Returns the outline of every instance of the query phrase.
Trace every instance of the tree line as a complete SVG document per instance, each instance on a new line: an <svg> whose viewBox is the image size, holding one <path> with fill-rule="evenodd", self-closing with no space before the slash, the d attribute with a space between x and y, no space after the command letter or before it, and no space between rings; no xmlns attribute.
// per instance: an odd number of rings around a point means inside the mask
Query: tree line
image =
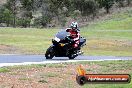
<svg viewBox="0 0 132 88"><path fill-rule="evenodd" d="M79 16L88 16L92 15L93 18L97 16L98 13L103 7L108 15L110 13L110 9L116 4L119 8L127 6L130 6L132 0L7 0L7 2L1 6L0 7L0 26L3 25L9 27L45 27L49 24L55 20L59 21L58 22L61 26L65 26L66 21L67 23L67 18L70 17L74 18L75 19ZM55 25L50 25L53 26L57 26Z"/></svg>

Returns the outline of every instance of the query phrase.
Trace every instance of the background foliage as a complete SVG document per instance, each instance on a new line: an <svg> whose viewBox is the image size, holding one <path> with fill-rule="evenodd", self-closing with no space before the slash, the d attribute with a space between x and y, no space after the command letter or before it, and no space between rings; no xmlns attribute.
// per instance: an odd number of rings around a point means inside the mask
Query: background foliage
<svg viewBox="0 0 132 88"><path fill-rule="evenodd" d="M110 12L112 7L113 8L115 6L119 8L129 6L131 6L131 0L7 0L5 4L0 5L0 24L3 24L0 26L15 27L46 27L51 26L49 27L61 26L65 26L68 20L68 18L71 18L76 20L79 17L83 17L87 18L92 16L93 19L98 16L98 13L103 9L107 11L105 11L108 15Z"/></svg>

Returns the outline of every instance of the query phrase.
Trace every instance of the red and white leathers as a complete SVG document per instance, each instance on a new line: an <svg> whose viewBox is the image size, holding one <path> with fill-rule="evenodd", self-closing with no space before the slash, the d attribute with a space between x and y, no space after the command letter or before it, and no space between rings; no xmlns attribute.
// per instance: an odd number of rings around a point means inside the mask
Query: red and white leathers
<svg viewBox="0 0 132 88"><path fill-rule="evenodd" d="M76 48L78 47L80 40L80 33L79 32L74 30L71 28L67 28L66 31L67 32L71 33L70 34L70 36L74 41L73 47Z"/></svg>

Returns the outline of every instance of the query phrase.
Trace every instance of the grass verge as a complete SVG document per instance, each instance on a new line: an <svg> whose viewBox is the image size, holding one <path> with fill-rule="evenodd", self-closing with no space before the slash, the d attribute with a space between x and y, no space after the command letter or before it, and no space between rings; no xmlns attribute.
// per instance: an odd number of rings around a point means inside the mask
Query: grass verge
<svg viewBox="0 0 132 88"><path fill-rule="evenodd" d="M39 30L35 29L0 29L0 53L8 53L15 54L13 53L20 54L44 54L47 48L52 44L51 41L51 40L54 36L58 30L54 29L41 29L43 30L37 29ZM132 45L131 34L132 32L128 31L123 32L103 31L97 32L99 31L82 30L82 35L87 38L87 44L88 45L84 46L83 51L84 51L86 55L107 55L112 56L110 55L119 56L131 56L132 49ZM14 31L16 32L13 32Z"/></svg>
<svg viewBox="0 0 132 88"><path fill-rule="evenodd" d="M6 68L0 68L0 73L3 73L10 72L10 70Z"/></svg>
<svg viewBox="0 0 132 88"><path fill-rule="evenodd" d="M117 56L132 56L131 51L132 53L132 13L132 8L129 8L129 9L115 13L106 18L107 19L97 21L92 24L89 24L88 26L81 28L81 35L85 37L87 40L87 44L83 49L86 55L107 55L112 56L110 55ZM44 54L47 49L52 43L51 44L51 39L55 37L53 36L60 30L56 29L45 29L27 28L0 28L0 53L4 53L29 54Z"/></svg>
<svg viewBox="0 0 132 88"><path fill-rule="evenodd" d="M124 61L120 60L118 61L99 61L83 62L65 63L61 63L62 67L58 67L61 65L59 64L52 64L52 67L49 66L49 64L43 64L36 66L38 65L27 65L23 67L23 66L4 67L3 69L9 69L10 71L11 72L6 72L6 75L2 74L2 72L0 76L4 78L4 80L3 81L0 77L0 83L6 86L8 85L9 86L13 84L15 86L21 86L21 88L24 88L25 86L26 85L33 86L33 88L35 88L37 85L40 88L46 87L46 88L50 87L59 88L90 88L111 88L131 88L132 86L132 82L129 84L87 84L83 86L79 86L76 82L76 78L77 70L76 70L79 65L82 64L85 69L86 69L87 73L92 74L130 74L132 77L132 61L130 60ZM9 74L15 72L19 74ZM10 80L14 80L14 83L10 83L13 82ZM46 86L45 84L46 82ZM27 84L28 83L30 84Z"/></svg>

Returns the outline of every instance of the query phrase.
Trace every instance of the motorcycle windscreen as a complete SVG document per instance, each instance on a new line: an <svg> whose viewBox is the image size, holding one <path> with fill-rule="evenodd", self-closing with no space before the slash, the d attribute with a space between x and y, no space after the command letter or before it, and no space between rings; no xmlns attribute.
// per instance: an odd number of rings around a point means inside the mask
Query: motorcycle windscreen
<svg viewBox="0 0 132 88"><path fill-rule="evenodd" d="M69 36L69 32L65 32L67 31L63 29L64 30L59 31L56 35L56 37L60 39L61 40L65 39L65 36L66 38L68 34Z"/></svg>

